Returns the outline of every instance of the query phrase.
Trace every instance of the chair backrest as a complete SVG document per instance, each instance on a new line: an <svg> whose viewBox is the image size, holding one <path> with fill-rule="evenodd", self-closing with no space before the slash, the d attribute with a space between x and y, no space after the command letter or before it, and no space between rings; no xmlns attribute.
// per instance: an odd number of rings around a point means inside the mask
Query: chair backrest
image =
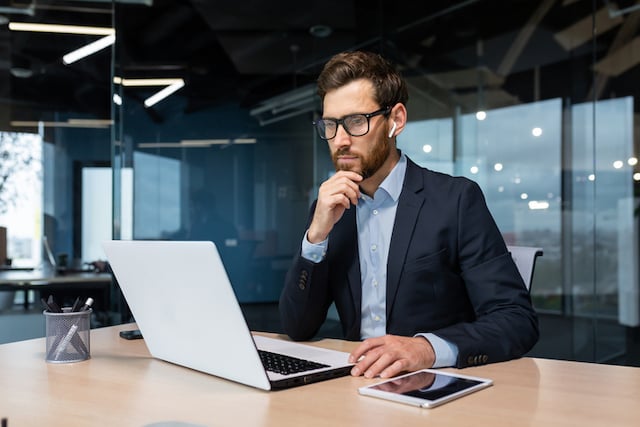
<svg viewBox="0 0 640 427"><path fill-rule="evenodd" d="M542 248L536 247L514 246L507 246L508 249L524 281L526 288L530 291L536 260L538 256L542 256L543 252Z"/></svg>

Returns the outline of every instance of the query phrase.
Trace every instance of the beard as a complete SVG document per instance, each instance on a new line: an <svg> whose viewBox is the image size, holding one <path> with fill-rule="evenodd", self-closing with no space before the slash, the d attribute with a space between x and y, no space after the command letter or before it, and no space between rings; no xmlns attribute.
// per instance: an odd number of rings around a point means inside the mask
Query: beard
<svg viewBox="0 0 640 427"><path fill-rule="evenodd" d="M345 147L332 153L332 160L336 171L341 170L353 171L360 174L364 180L374 175L383 165L387 159L390 153L391 144L390 143L390 139L383 137L381 138L377 138L369 148L369 150L363 155L357 155L350 152L350 147ZM358 159L361 166L361 170L345 165L339 165L339 156L343 155L347 155L354 156Z"/></svg>

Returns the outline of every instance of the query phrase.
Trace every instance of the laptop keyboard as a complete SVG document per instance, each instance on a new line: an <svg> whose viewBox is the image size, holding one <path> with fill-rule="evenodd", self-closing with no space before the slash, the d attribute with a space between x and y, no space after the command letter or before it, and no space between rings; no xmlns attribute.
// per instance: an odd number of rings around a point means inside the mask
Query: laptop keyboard
<svg viewBox="0 0 640 427"><path fill-rule="evenodd" d="M328 365L301 359L281 354L269 352L262 350L258 350L263 364L266 370L277 373L282 375L286 375L308 371L321 368L328 367Z"/></svg>

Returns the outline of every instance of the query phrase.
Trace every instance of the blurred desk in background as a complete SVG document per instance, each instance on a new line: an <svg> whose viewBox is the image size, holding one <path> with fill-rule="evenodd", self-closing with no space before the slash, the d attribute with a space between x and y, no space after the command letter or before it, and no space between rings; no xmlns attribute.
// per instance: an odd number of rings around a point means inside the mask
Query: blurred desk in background
<svg viewBox="0 0 640 427"><path fill-rule="evenodd" d="M30 302L27 291L33 290L37 292L34 304L40 305L39 297L46 297L50 294L62 305L71 305L77 297L86 298L91 296L94 300L94 311L105 311L109 309L110 303L110 293L112 278L111 273L77 272L54 273L50 270L32 269L34 270L18 270L0 271L0 292L24 291L24 307L28 310Z"/></svg>

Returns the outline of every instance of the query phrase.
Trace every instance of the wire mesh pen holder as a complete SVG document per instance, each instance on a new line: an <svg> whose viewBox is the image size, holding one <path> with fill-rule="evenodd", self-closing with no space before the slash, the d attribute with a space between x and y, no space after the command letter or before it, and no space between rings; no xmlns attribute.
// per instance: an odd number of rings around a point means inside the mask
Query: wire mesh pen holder
<svg viewBox="0 0 640 427"><path fill-rule="evenodd" d="M54 313L44 310L46 329L46 347L45 360L50 363L64 363L84 361L90 358L90 323L91 309L72 313L71 308L63 308L63 313Z"/></svg>

